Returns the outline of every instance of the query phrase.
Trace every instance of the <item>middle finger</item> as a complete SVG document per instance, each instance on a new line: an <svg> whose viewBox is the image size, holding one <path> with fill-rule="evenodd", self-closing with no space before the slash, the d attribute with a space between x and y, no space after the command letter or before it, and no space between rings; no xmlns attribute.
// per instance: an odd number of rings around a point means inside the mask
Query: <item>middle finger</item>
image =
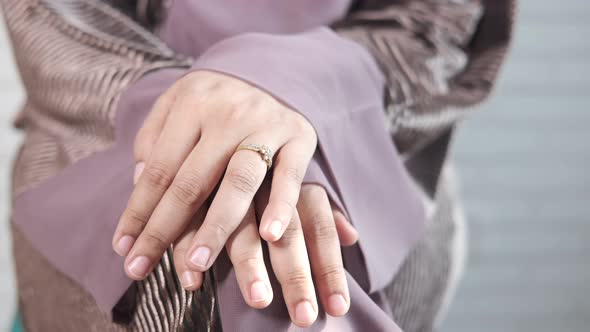
<svg viewBox="0 0 590 332"><path fill-rule="evenodd" d="M305 240L303 235L302 228L297 211L295 211L291 220L288 225L286 230L282 237L276 241L268 243L268 248L272 267L275 275L281 286L285 302L292 321L299 327L310 327L317 318L318 312L318 307ZM265 207L263 203L268 201L270 187L266 181L259 193L260 195L256 201L256 205L257 211L262 211Z"/></svg>
<svg viewBox="0 0 590 332"><path fill-rule="evenodd" d="M333 316L343 316L348 310L350 300L340 247L340 244L329 199L325 191L320 185L308 184L303 187L297 208L300 214L303 230L311 261L311 265L315 283L317 287L320 298L327 313Z"/></svg>
<svg viewBox="0 0 590 332"><path fill-rule="evenodd" d="M225 156L224 148L211 143L214 141L204 137L193 150L182 166L150 217L149 221L138 237L126 259L126 263L128 274L131 278L139 280L146 276L157 261L172 242L177 239L190 222L191 219L210 194L223 171L222 163L229 158Z"/></svg>
<svg viewBox="0 0 590 332"><path fill-rule="evenodd" d="M228 255L234 267L238 283L243 296L248 305L255 308L263 308L269 305L272 300L273 294L264 260L260 237L257 230L256 217L253 205L251 205L244 220L228 240L226 247Z"/></svg>
<svg viewBox="0 0 590 332"><path fill-rule="evenodd" d="M151 216L158 203L172 182L176 173L197 142L200 135L199 124L186 119L185 112L177 111L171 113L167 119L163 129L158 138L151 154L148 158L146 166L138 180L130 197L126 208L121 217L113 238L113 247L120 256L127 256L133 244L141 233ZM171 108L178 108L176 104Z"/></svg>

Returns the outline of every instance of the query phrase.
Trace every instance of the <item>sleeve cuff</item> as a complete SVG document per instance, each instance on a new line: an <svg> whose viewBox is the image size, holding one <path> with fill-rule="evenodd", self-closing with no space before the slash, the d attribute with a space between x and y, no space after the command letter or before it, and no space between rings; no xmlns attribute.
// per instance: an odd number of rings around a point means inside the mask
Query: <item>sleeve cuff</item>
<svg viewBox="0 0 590 332"><path fill-rule="evenodd" d="M389 283L421 232L425 219L422 203L404 167L387 131L383 105L384 79L373 58L359 45L340 37L328 28L320 28L293 35L246 34L227 39L213 46L194 63L191 70L207 70L220 72L238 78L266 91L307 118L318 133L319 151L309 167L305 181L318 183L325 187L333 202L340 206L358 230L368 283L362 287L369 291L380 290Z"/></svg>

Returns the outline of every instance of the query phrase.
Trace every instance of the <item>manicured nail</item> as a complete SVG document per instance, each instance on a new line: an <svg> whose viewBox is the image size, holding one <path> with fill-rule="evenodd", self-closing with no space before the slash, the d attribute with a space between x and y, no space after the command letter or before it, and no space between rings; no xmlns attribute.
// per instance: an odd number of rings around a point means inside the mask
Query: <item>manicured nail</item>
<svg viewBox="0 0 590 332"><path fill-rule="evenodd" d="M145 167L145 163L143 162L138 162L135 167L134 176L133 180L134 184L137 184L137 182L143 171Z"/></svg>
<svg viewBox="0 0 590 332"><path fill-rule="evenodd" d="M195 287L197 283L196 279L193 272L187 271L186 271L182 274L181 279L181 283L184 289L191 289Z"/></svg>
<svg viewBox="0 0 590 332"><path fill-rule="evenodd" d="M269 298L269 294L268 289L266 285L263 281L254 281L251 286L250 293L251 301L254 302L260 302L264 301Z"/></svg>
<svg viewBox="0 0 590 332"><path fill-rule="evenodd" d="M141 256L134 258L128 267L129 272L134 276L138 278L143 278L148 274L150 266L150 261L148 257L144 256Z"/></svg>
<svg viewBox="0 0 590 332"><path fill-rule="evenodd" d="M196 266L201 268L206 269L208 264L209 258L211 253L209 248L203 246L201 247L196 248L190 257L190 262Z"/></svg>
<svg viewBox="0 0 590 332"><path fill-rule="evenodd" d="M282 226L282 222L278 220L273 220L275 221L272 221L268 229L269 233L270 233L277 239L281 236Z"/></svg>
<svg viewBox="0 0 590 332"><path fill-rule="evenodd" d="M118 255L126 257L134 243L134 238L128 235L125 235L120 238L117 243L115 249L115 251Z"/></svg>
<svg viewBox="0 0 590 332"><path fill-rule="evenodd" d="M336 316L340 316L344 315L347 311L348 309L348 305L344 297L340 294L334 294L329 297L328 302L329 307L332 314L332 315Z"/></svg>
<svg viewBox="0 0 590 332"><path fill-rule="evenodd" d="M313 308L313 307L309 301L303 301L298 303L296 307L295 314L295 318L296 322L306 326L312 324L315 320L317 314Z"/></svg>

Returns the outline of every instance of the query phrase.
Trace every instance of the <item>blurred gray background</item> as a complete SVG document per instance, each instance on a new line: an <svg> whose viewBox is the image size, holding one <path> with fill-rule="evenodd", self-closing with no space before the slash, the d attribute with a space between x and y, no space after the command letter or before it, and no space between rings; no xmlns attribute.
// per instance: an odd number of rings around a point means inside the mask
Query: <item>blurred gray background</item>
<svg viewBox="0 0 590 332"><path fill-rule="evenodd" d="M443 332L523 332L575 332L590 331L590 131L590 2L586 0L521 0L513 49L494 97L465 123L457 135L454 155L458 165L469 231L469 255L464 278L443 328ZM20 136L10 128L12 119L24 96L14 66L3 25L0 30L0 214L4 222L0 228L0 331L8 328L15 305L15 290L8 233L9 203L9 169Z"/></svg>

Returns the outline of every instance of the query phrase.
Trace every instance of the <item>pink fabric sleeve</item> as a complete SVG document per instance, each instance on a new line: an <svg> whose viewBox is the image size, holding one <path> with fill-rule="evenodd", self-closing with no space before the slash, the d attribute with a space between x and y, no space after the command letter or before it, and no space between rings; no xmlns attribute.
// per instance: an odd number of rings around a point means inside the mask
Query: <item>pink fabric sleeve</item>
<svg viewBox="0 0 590 332"><path fill-rule="evenodd" d="M367 291L376 291L389 283L403 260L421 232L425 219L424 211L419 194L408 175L387 131L383 107L384 77L371 55L360 45L339 36L330 29L323 27L296 34L282 35L255 33L243 34L223 40L210 48L196 60L191 70L208 70L220 72L242 79L266 91L307 118L316 130L319 141L319 151L309 168L304 181L318 183L324 186L335 203L342 207L360 234L360 245L363 255L368 284L362 285Z"/></svg>

